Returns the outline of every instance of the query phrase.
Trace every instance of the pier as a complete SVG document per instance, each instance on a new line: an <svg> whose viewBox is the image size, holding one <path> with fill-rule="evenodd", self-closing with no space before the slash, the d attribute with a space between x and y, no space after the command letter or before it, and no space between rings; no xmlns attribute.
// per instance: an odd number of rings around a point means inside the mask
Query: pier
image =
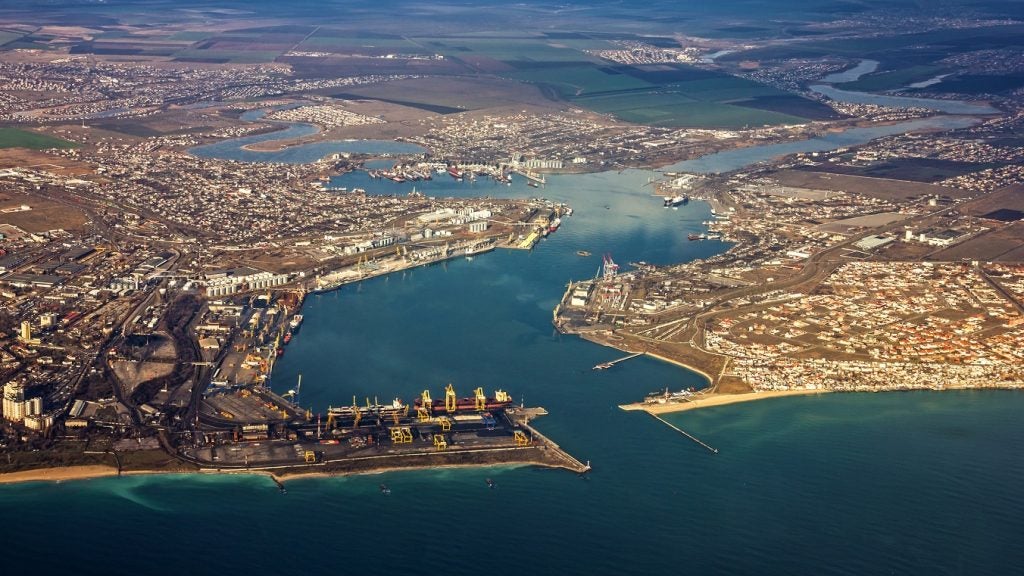
<svg viewBox="0 0 1024 576"><path fill-rule="evenodd" d="M603 370L608 369L612 367L618 363L635 358L644 354L644 352L636 353L611 361L598 364L593 367L593 370Z"/></svg>
<svg viewBox="0 0 1024 576"><path fill-rule="evenodd" d="M649 414L654 418L701 446L713 454L718 454L719 450L709 445L692 435L672 424L660 417L654 414Z"/></svg>

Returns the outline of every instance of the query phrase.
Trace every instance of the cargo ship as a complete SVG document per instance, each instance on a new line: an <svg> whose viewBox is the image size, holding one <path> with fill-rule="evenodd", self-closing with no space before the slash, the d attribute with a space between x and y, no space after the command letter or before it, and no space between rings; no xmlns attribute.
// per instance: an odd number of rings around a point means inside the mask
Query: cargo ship
<svg viewBox="0 0 1024 576"><path fill-rule="evenodd" d="M409 407L399 398L395 398L391 404L368 404L365 406L358 406L328 407L328 415L341 419L354 419L357 412L359 413L360 417L372 415L389 416L396 414L406 415Z"/></svg>
<svg viewBox="0 0 1024 576"><path fill-rule="evenodd" d="M510 395L501 390L497 390L494 397L481 398L483 405L481 410L493 410L504 409L510 407L513 401ZM456 400L456 411L476 411L481 408L476 397L461 398ZM446 402L445 398L439 398L431 400L431 412L441 413L447 411ZM414 403L414 408L419 409L423 403L422 399L417 399Z"/></svg>
<svg viewBox="0 0 1024 576"><path fill-rule="evenodd" d="M461 180L463 177L463 172L459 170L457 166L450 166L447 170L448 174L457 180Z"/></svg>
<svg viewBox="0 0 1024 576"><path fill-rule="evenodd" d="M289 326L292 332L296 331L300 326L303 320L303 315L299 314L295 314L289 324Z"/></svg>
<svg viewBox="0 0 1024 576"><path fill-rule="evenodd" d="M687 235L688 240L692 241L699 240L701 239L701 235L695 234L696 233L692 233Z"/></svg>
<svg viewBox="0 0 1024 576"><path fill-rule="evenodd" d="M676 207L689 201L687 196L681 195L671 197L665 197L663 206L666 208L672 207Z"/></svg>

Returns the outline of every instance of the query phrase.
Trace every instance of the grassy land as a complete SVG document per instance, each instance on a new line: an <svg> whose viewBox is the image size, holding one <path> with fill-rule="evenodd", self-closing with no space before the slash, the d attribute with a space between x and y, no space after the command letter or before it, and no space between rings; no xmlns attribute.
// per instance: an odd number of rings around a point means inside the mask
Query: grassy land
<svg viewBox="0 0 1024 576"><path fill-rule="evenodd" d="M787 111L779 111L756 105L757 98L783 96L787 94L775 89L743 79L724 75L714 77L669 84L626 92L583 95L571 99L579 105L598 112L613 114L625 121L671 127L713 127L730 129L777 124L796 124L804 122L804 117L794 113L800 108L791 103ZM749 106L737 104L737 100L753 105ZM814 117L821 114L817 113L806 117Z"/></svg>
<svg viewBox="0 0 1024 576"><path fill-rule="evenodd" d="M25 36L26 33L14 30L0 30L0 46L4 45L17 40Z"/></svg>
<svg viewBox="0 0 1024 576"><path fill-rule="evenodd" d="M516 72L508 75L508 77L523 81L554 86L564 97L570 98L578 95L653 87L654 85L624 74L610 74L595 66L572 66L574 67L546 68Z"/></svg>
<svg viewBox="0 0 1024 576"><path fill-rule="evenodd" d="M276 51L242 50L217 50L211 49L207 50L187 49L178 52L174 54L175 59L184 61L250 63L271 62L281 53Z"/></svg>
<svg viewBox="0 0 1024 576"><path fill-rule="evenodd" d="M590 56L577 50L559 46L548 43L541 39L531 39L465 38L440 38L435 40L443 46L439 51L448 55L457 56L465 51L474 52L497 60L508 61L545 63L552 62L567 62L592 60Z"/></svg>
<svg viewBox="0 0 1024 576"><path fill-rule="evenodd" d="M801 118L780 113L712 102L693 102L649 108L639 108L618 112L615 116L629 122L671 127L711 127L727 129L736 129L766 125L789 124L799 124L805 121Z"/></svg>
<svg viewBox="0 0 1024 576"><path fill-rule="evenodd" d="M0 148L13 148L18 147L38 150L52 148L73 148L78 146L77 144L58 138L46 135L13 128L0 128Z"/></svg>

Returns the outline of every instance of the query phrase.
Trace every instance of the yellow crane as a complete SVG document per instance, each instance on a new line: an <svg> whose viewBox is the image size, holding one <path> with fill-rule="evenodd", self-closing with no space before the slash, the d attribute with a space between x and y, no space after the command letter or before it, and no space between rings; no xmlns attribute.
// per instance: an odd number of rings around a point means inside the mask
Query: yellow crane
<svg viewBox="0 0 1024 576"><path fill-rule="evenodd" d="M426 422L431 420L432 401L430 395L429 390L423 390L421 397L421 404L417 411L418 413L418 420L422 422Z"/></svg>
<svg viewBox="0 0 1024 576"><path fill-rule="evenodd" d="M392 427L390 430L390 436L393 443L402 444L412 443L413 439L413 436L409 427Z"/></svg>
<svg viewBox="0 0 1024 576"><path fill-rule="evenodd" d="M478 387L474 392L475 400L475 406L477 411L486 411L486 397L483 391L482 387Z"/></svg>
<svg viewBox="0 0 1024 576"><path fill-rule="evenodd" d="M437 420L440 425L442 431L447 432L451 430L452 424L452 420L446 416L442 416L437 418Z"/></svg>
<svg viewBox="0 0 1024 576"><path fill-rule="evenodd" d="M514 430L514 437L516 445L521 447L526 446L530 444L530 440L523 431L519 430Z"/></svg>
<svg viewBox="0 0 1024 576"><path fill-rule="evenodd" d="M445 395L445 403L446 411L450 414L454 414L457 410L457 398L456 393L451 383L449 383L446 388Z"/></svg>
<svg viewBox="0 0 1024 576"><path fill-rule="evenodd" d="M353 428L358 428L362 415L361 411L357 402L355 396L353 396L352 408L354 413L354 419Z"/></svg>

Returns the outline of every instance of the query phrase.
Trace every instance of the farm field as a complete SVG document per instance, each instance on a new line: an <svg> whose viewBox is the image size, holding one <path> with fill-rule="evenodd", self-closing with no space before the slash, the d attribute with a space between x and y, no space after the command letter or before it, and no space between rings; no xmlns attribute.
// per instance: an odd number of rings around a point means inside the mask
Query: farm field
<svg viewBox="0 0 1024 576"><path fill-rule="evenodd" d="M52 148L76 148L77 144L58 138L29 131L12 128L0 128L0 149L5 148L15 148L19 147L37 150Z"/></svg>

